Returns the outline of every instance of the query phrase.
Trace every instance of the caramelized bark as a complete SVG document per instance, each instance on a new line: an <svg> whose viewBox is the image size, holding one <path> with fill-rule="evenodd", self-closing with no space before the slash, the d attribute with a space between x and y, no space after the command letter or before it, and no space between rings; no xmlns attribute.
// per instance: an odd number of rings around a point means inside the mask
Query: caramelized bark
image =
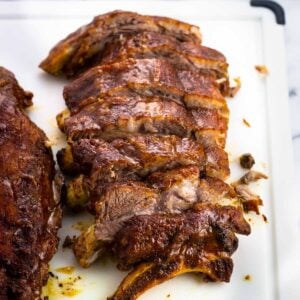
<svg viewBox="0 0 300 300"><path fill-rule="evenodd" d="M59 157L60 167L67 172L74 174L78 172L82 172L87 175L79 177L68 184L68 193L67 202L71 207L84 206L89 199L90 194L100 195L103 187L110 182L132 179L141 179L158 170L167 170L178 166L197 165L202 171L205 167L206 159L203 147L192 140L185 138L181 139L175 136L134 136L123 140L117 139L110 143L101 140L87 139L82 139L71 144L71 148L67 148Z"/></svg>
<svg viewBox="0 0 300 300"><path fill-rule="evenodd" d="M48 263L56 251L58 243L57 230L60 225L61 211L57 200L53 194L54 176L55 172L51 149L45 146L47 139L44 133L24 114L23 109L31 105L32 93L22 91L12 73L0 67L0 202L1 209L0 222L0 299L20 299L25 300L40 299L42 286L46 283L48 274Z"/></svg>
<svg viewBox="0 0 300 300"><path fill-rule="evenodd" d="M164 60L158 59L130 59L108 65L95 67L89 70L72 82L66 85L64 89L64 97L67 105L71 112L78 111L82 105L89 102L98 100L106 96L139 94L149 96L163 96L167 98L172 99L180 104L190 107L196 107L215 108L225 115L227 114L227 106L225 101L214 81L209 77L190 70L179 70Z"/></svg>
<svg viewBox="0 0 300 300"><path fill-rule="evenodd" d="M150 175L145 181L146 185L140 182L117 182L109 184L105 187L102 193L93 199L94 203L93 209L96 219L96 225L92 226L77 239L74 245L74 252L79 262L82 266L87 267L104 252L108 251L107 246L116 239L115 234L122 228L124 228L124 222L137 215L180 214L194 206L198 203L221 205L231 205L232 210L241 208L234 192L228 185L221 181L214 178L199 179L199 169L195 166L181 167L164 172L157 172Z"/></svg>
<svg viewBox="0 0 300 300"><path fill-rule="evenodd" d="M192 25L169 18L163 17L144 16L131 12L117 10L112 12L95 17L93 21L74 32L58 43L50 52L48 56L39 66L46 71L54 75L63 74L69 76L73 76L78 73L94 64L95 59L101 55L106 44L110 42L115 36L128 32L133 34L145 31L149 31L161 33L165 33L172 36L181 41L194 41L201 42L201 37L199 27Z"/></svg>
<svg viewBox="0 0 300 300"><path fill-rule="evenodd" d="M185 213L174 215L144 215L134 217L127 221L117 235L115 239L113 250L120 262L119 267L125 270L134 265L133 270L124 279L113 296L108 299L135 299L148 289L167 280L184 273L191 272L203 274L207 280L229 282L233 267L233 263L230 257L238 247L238 241L234 233L250 234L250 227L243 217L242 211L232 207L224 206L200 205L196 206L194 211L189 211Z"/></svg>
<svg viewBox="0 0 300 300"><path fill-rule="evenodd" d="M61 129L65 132L68 138L73 140L81 138L87 138L100 137L109 140L126 137L130 135L147 134L173 134L182 137L190 137L195 127L193 120L185 108L172 101L164 100L157 97L113 97L104 99L102 103L98 102L92 103L82 108L78 113L66 118L60 125Z"/></svg>
<svg viewBox="0 0 300 300"><path fill-rule="evenodd" d="M223 54L213 49L206 47L194 42L181 42L169 35L155 32L143 32L135 35L128 34L117 36L114 40L105 47L104 54L97 60L95 60L94 65L101 65L108 64L132 58L138 59L145 58L162 58L168 61L179 69L191 69L200 73L212 76L219 84L220 89L224 95L228 95L229 87L228 73L227 71L228 65Z"/></svg>

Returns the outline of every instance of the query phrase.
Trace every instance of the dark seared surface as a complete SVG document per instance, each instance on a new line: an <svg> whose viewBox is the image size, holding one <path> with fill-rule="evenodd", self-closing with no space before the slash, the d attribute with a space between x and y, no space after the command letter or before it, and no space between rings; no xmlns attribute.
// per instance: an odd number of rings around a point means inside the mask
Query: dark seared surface
<svg viewBox="0 0 300 300"><path fill-rule="evenodd" d="M136 172L141 176L145 176L157 170L166 170L177 166L194 164L198 166L202 169L205 165L206 159L203 147L192 139L184 138L179 138L173 135L169 136L142 135L129 137L125 139L117 139L109 143L100 139L81 139L70 144L72 148L67 150L72 152L71 159L73 161L67 163L63 158L60 165L63 170L68 167L72 170L73 165L79 172L83 172L87 174L92 174L96 172L100 174L103 173L103 168L110 168L117 177L118 169L122 172L122 165L130 172Z"/></svg>
<svg viewBox="0 0 300 300"><path fill-rule="evenodd" d="M201 108L194 108L187 110L182 106L169 99L161 97L129 96L121 96L107 97L82 107L78 113L74 113L59 120L59 125L62 131L66 133L68 139L74 139L92 137L100 137L108 140L126 136L129 134L173 134L182 137L189 137L192 133L204 145L216 144L223 148L225 145L228 119L222 116L217 109Z"/></svg>
<svg viewBox="0 0 300 300"><path fill-rule="evenodd" d="M192 69L206 75L210 75L216 80L222 80L223 82L220 86L223 94L227 94L229 86L227 69L228 65L223 54L213 49L206 47L194 42L181 42L169 35L155 32L143 32L136 34L131 34L116 36L112 42L107 44L105 48L104 53L98 60L95 60L94 65L107 64L132 58L138 59L145 58L164 58L179 69Z"/></svg>
<svg viewBox="0 0 300 300"><path fill-rule="evenodd" d="M193 131L195 126L193 120L184 107L172 101L164 100L157 97L128 97L125 96L121 97L104 98L103 102L96 102L85 106L76 114L72 115L64 120L63 129L69 139L73 139L93 137L100 137L108 140L125 137L130 135L134 135L147 133L154 134L172 134L183 137L189 137Z"/></svg>
<svg viewBox="0 0 300 300"><path fill-rule="evenodd" d="M200 204L192 210L185 213L169 215L153 214L150 215L136 216L128 220L116 235L113 250L117 256L123 268L127 268L142 261L154 261L158 259L166 259L173 255L180 255L180 249L185 243L191 243L195 240L203 245L203 250L207 249L214 253L222 252L224 251L231 255L237 248L237 241L231 233L250 234L250 226L245 220L241 209L238 209L231 206L217 206L209 204Z"/></svg>
<svg viewBox="0 0 300 300"><path fill-rule="evenodd" d="M204 147L208 160L207 174L223 178L228 177L229 171L227 154L223 149L225 145L228 119L228 108L222 96L217 99L212 98L217 90L210 79L188 70L177 71L165 61L154 59L147 59L143 60L131 60L101 67L92 69L66 87L64 93L67 104L71 110L71 115L60 122L60 126L71 140L83 137L100 137L108 140L125 136L129 134L172 134L189 137L192 133ZM137 90L142 94L155 93L160 97L136 95ZM172 99L188 108L187 111L178 104L172 103ZM164 90L163 95L170 98L163 97L159 94ZM116 94L120 96L108 96Z"/></svg>
<svg viewBox="0 0 300 300"><path fill-rule="evenodd" d="M154 59L145 59L143 60L129 60L92 69L65 87L64 94L67 104L71 111L71 116L64 119L60 126L70 138L97 136L108 139L125 136L127 134L148 133L175 134L179 136L189 136L192 132L200 143L205 146L205 151L208 158L207 174L226 179L229 173L227 153L223 150L225 144L228 119L228 109L226 103L211 80L207 76L203 76L189 70L177 70L165 61ZM172 100L188 108L187 112L178 105L174 104L168 100ZM160 96L151 99L148 93ZM149 96L138 96L135 92ZM108 95L120 95L112 97Z"/></svg>
<svg viewBox="0 0 300 300"><path fill-rule="evenodd" d="M210 145L206 147L205 146L205 151L207 159L206 166L206 175L216 177L222 179L226 179L230 174L230 170L229 166L228 155L226 151L222 148L218 146L214 145Z"/></svg>
<svg viewBox="0 0 300 300"><path fill-rule="evenodd" d="M23 91L19 86L12 73L0 67L0 195L0 299L20 299L24 300L39 299L42 286L46 283L48 274L48 263L57 249L58 239L56 234L60 223L61 212L57 202L54 198L53 192L54 166L51 150L45 146L46 138L45 134L23 113L22 109L31 105L32 94Z"/></svg>
<svg viewBox="0 0 300 300"><path fill-rule="evenodd" d="M209 77L190 70L178 70L165 60L157 59L130 59L108 65L95 67L89 70L69 84L64 87L64 97L68 108L72 111L77 111L82 104L90 101L94 101L104 96L135 94L164 96L185 105L193 107L201 107L216 108L220 110L226 110L227 108L225 101L214 81Z"/></svg>
<svg viewBox="0 0 300 300"><path fill-rule="evenodd" d="M101 56L105 45L111 41L114 37L125 33L129 33L133 34L146 31L162 33L165 33L181 41L188 41L201 42L201 36L198 27L172 19L164 17L159 17L145 16L130 12L122 11L114 11L109 13L97 16L92 22L80 28L61 41L50 51L49 55L39 66L46 71L54 75L63 74L68 76L72 76L78 73L94 64L95 59Z"/></svg>
<svg viewBox="0 0 300 300"><path fill-rule="evenodd" d="M155 286L182 274L187 273L194 273L203 277L207 281L220 281L227 282L231 275L233 268L233 260L225 254L216 257L211 254L209 258L199 255L196 246L192 246L193 253L165 261L153 263L154 262L144 263L140 264L131 271L124 279L113 296L106 299L111 300L136 300L147 290ZM190 265L191 256L193 260L193 266Z"/></svg>
<svg viewBox="0 0 300 300"><path fill-rule="evenodd" d="M2 106L6 104L7 107L12 106L18 107L20 108L24 108L28 107L32 105L32 99L33 95L31 92L25 91L19 86L17 81L14 75L3 67L0 67L0 82L1 100L1 104Z"/></svg>
<svg viewBox="0 0 300 300"><path fill-rule="evenodd" d="M139 263L124 279L115 293L110 299L134 299L151 287L180 274L191 272L203 274L207 280L228 282L232 273L233 263L230 257L237 248L238 242L235 233L249 235L251 226L244 220L241 210L227 206L200 205L191 211L175 215L146 215L136 216L127 221L122 229L118 232L112 249L120 261L119 268L126 269Z"/></svg>
<svg viewBox="0 0 300 300"><path fill-rule="evenodd" d="M82 139L72 143L70 147L60 153L58 157L61 169L70 174L76 174L80 173L84 174L69 182L67 186L67 202L71 207L84 206L89 202L92 206L89 208L93 211L93 205L97 200L103 189L107 184L111 182L142 179L153 172L160 170L163 171L179 166L196 165L201 171L205 169L206 157L202 146L190 139L186 138L181 139L175 136L136 136L125 139L117 139L110 143L104 141L99 139ZM82 204L81 199L86 199ZM80 203L76 200L80 198Z"/></svg>
<svg viewBox="0 0 300 300"><path fill-rule="evenodd" d="M106 64L127 59L127 58L150 58L155 57L157 50L166 51L166 58L172 58L172 54L186 55L186 58L183 57L182 63L186 63L190 66L197 68L197 60L199 60L199 67L201 63L203 67L211 68L226 73L227 71L227 66L226 59L223 54L214 49L209 48L193 42L182 42L170 35L161 33L144 31L138 34L118 36L114 41L106 46L106 51L103 56L101 62L102 64ZM172 60L176 66L181 67L181 63L180 56L178 56L178 60Z"/></svg>
<svg viewBox="0 0 300 300"><path fill-rule="evenodd" d="M199 168L193 165L189 165L162 172L156 172L147 177L144 183L137 181L126 180L107 184L103 189L101 194L95 195L92 199L94 202L93 212L96 219L96 225L92 227L82 234L76 241L74 245L74 251L77 258L81 265L85 267L89 266L91 262L103 253L109 242L115 241L115 235L119 229L124 227L124 222L136 215L169 214L179 214L189 209L198 203L203 203L219 205L236 205L237 200L236 195L230 186L218 179L209 177L199 179ZM100 252L96 256L92 246L95 242L97 246L96 249Z"/></svg>
<svg viewBox="0 0 300 300"><path fill-rule="evenodd" d="M109 141L118 138L123 138L132 135L134 136L144 134L172 134L181 137L196 137L197 141L203 145L209 162L208 164L207 173L221 178L226 178L229 173L227 154L223 149L225 145L228 119L221 115L217 109L207 108L192 108L188 110L172 101L162 97L128 96L122 96L106 97L90 104L83 106L79 112L61 119L59 123L60 128L65 132L68 138L74 140L82 138L102 138Z"/></svg>
<svg viewBox="0 0 300 300"><path fill-rule="evenodd" d="M225 147L228 123L228 119L220 115L217 109L201 108L194 108L190 110L190 112L192 118L195 123L194 132L197 140L203 145L207 147L210 145L218 145L221 149Z"/></svg>
<svg viewBox="0 0 300 300"><path fill-rule="evenodd" d="M103 188L101 195L93 195L94 206L93 211L95 215L96 224L78 237L73 246L74 253L79 262L83 267L87 267L106 250L109 243L114 240L115 235L123 225L125 221L136 215L144 214L163 213L179 213L191 207L194 203L198 201L197 194L197 190L199 183L199 169L195 166L188 166L186 167L181 167L164 172L155 173L151 175L152 179L147 180L143 183L139 181L130 181L116 182L108 184ZM157 186L157 177L161 177L162 181Z"/></svg>

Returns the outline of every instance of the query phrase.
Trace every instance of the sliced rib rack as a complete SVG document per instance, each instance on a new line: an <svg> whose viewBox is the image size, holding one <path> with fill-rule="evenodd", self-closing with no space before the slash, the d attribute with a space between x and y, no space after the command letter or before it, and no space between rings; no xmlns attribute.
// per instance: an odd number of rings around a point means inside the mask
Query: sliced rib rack
<svg viewBox="0 0 300 300"><path fill-rule="evenodd" d="M231 256L238 246L237 234L250 235L250 226L244 219L242 206L234 189L224 182L230 173L228 158L225 148L229 116L229 110L224 96L230 93L227 59L218 51L202 45L199 28L170 18L145 16L129 12L115 11L97 17L89 24L82 27L57 44L40 66L46 71L54 75L64 74L68 77L78 76L65 86L63 95L68 108L56 117L60 128L66 135L68 146L58 152L57 158L61 169L68 178L66 189L66 204L73 209L86 209L95 216L95 223L77 238L73 246L74 253L82 267L86 267L105 254L117 257L119 269L131 271L110 299L127 300L137 299L144 291L172 277L189 272L201 274L205 280L229 282L233 267Z"/></svg>

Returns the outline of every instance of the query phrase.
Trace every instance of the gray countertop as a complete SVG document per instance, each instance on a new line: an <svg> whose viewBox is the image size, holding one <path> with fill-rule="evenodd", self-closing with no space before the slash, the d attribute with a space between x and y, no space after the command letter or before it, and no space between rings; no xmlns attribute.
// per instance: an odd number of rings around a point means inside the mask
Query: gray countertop
<svg viewBox="0 0 300 300"><path fill-rule="evenodd" d="M284 8L286 13L286 24L285 28L286 33L287 63L287 68L289 91L289 101L291 125L291 138L293 139L293 143L295 167L295 179L297 191L297 194L300 195L300 54L300 32L299 28L300 24L300 0L278 0L277 2L281 4ZM298 209L298 216L300 216L300 202L299 200ZM299 234L300 232L300 217L299 219Z"/></svg>
<svg viewBox="0 0 300 300"><path fill-rule="evenodd" d="M289 101L290 107L292 136L293 140L295 161L297 169L297 175L300 175L300 55L299 57L300 49L300 32L299 28L300 22L299 16L300 16L300 0L281 0L276 2L281 3L285 10L286 14L286 36L287 58L287 69L289 89Z"/></svg>

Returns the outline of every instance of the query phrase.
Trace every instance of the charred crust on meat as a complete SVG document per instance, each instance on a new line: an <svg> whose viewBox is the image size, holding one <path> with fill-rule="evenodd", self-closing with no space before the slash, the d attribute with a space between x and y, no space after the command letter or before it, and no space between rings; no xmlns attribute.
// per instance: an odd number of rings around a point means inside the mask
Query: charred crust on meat
<svg viewBox="0 0 300 300"><path fill-rule="evenodd" d="M201 35L198 27L172 19L163 17L159 17L143 16L135 13L123 11L115 11L98 16L90 23L80 28L76 31L72 33L66 38L60 42L50 51L49 55L40 65L41 68L50 73L55 75L62 74L69 76L73 76L87 67L91 67L91 62L100 55L106 44L112 40L113 36L119 35L125 32L131 31L133 33L148 31L165 33L172 36L181 41L194 41L201 42Z"/></svg>
<svg viewBox="0 0 300 300"><path fill-rule="evenodd" d="M37 127L24 113L24 109L32 104L32 93L24 91L19 85L13 74L0 66L0 153L0 201L2 205L0 219L0 282L1 288L0 299L40 299L42 286L48 281L48 263L56 251L58 244L57 232L61 222L60 187L56 191L54 163L51 150L46 144L47 138L42 130Z"/></svg>

